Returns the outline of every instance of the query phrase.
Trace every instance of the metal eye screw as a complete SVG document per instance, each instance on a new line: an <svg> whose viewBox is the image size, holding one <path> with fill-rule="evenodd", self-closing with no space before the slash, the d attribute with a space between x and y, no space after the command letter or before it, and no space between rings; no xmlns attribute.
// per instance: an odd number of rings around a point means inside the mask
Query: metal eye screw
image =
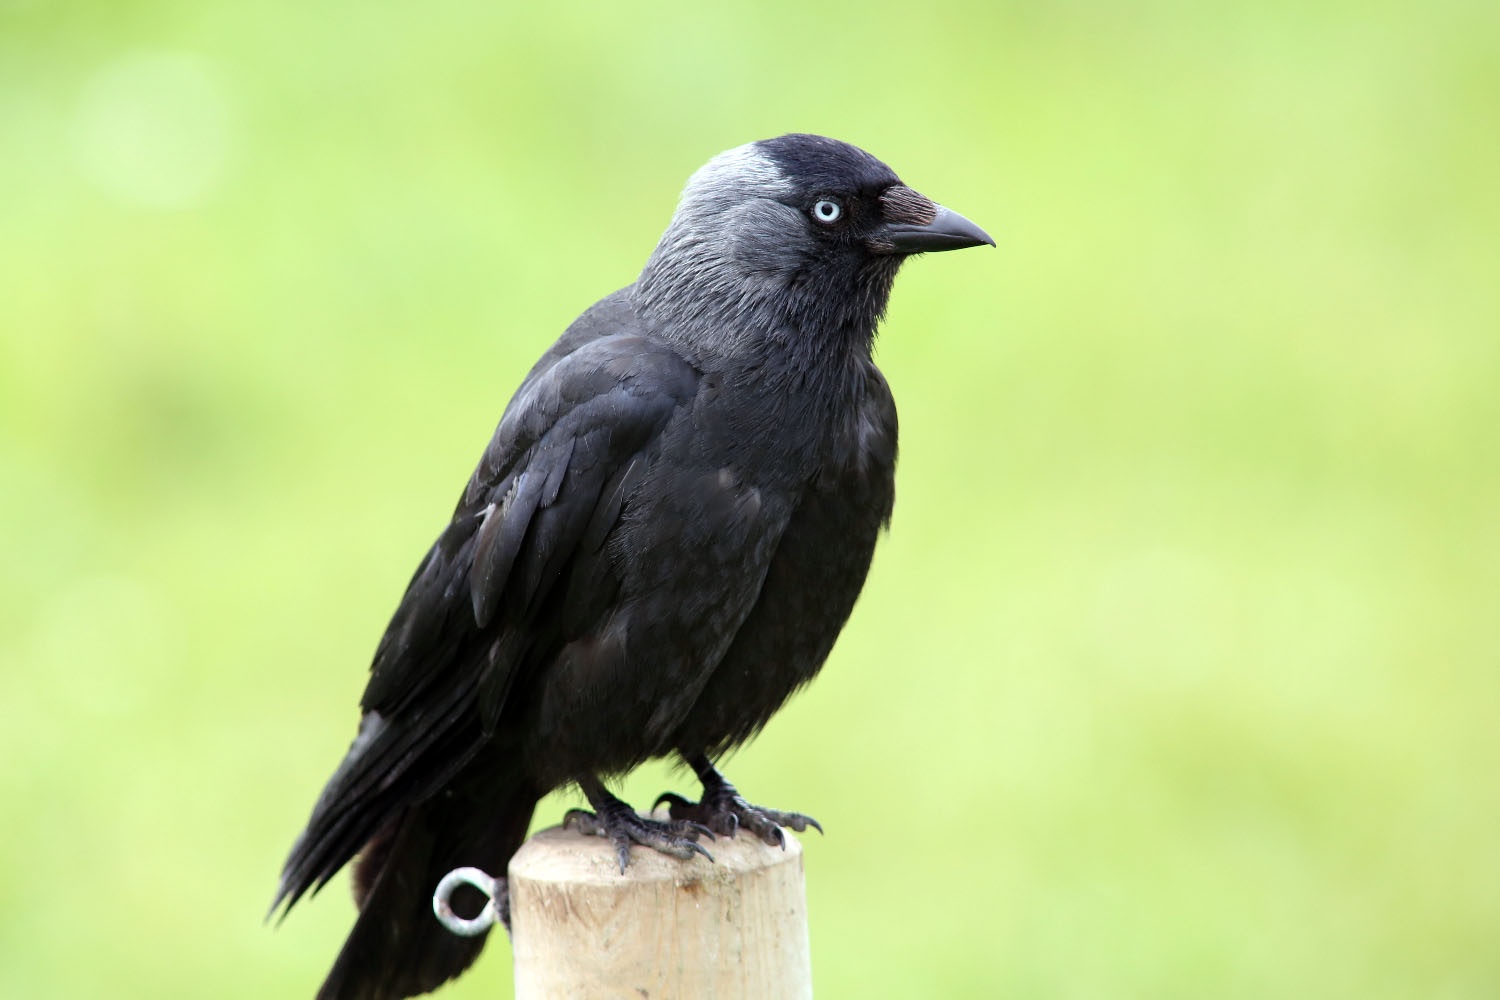
<svg viewBox="0 0 1500 1000"><path fill-rule="evenodd" d="M438 920L451 932L459 936L472 937L483 933L500 920L495 902L500 892L499 881L482 870L474 867L461 867L449 872L440 881L433 896L433 910ZM451 907L451 895L459 886L465 884L475 887L486 896L485 905L475 917L466 919L457 915Z"/></svg>

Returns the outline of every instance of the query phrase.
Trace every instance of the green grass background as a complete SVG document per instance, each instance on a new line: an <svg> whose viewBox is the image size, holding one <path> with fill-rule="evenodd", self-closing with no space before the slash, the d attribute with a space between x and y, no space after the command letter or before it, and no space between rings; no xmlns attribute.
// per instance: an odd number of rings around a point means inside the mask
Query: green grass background
<svg viewBox="0 0 1500 1000"><path fill-rule="evenodd" d="M635 277L691 171L719 149L789 130L822 131L866 146L918 188L989 228L1000 248L915 260L900 279L877 354L902 408L897 514L853 619L821 678L728 766L751 798L817 814L829 836L806 841L815 979L821 997L1484 998L1500 995L1500 447L1500 4L1485 2L1192 2L635 4L6 2L0 5L0 989L5 998L310 996L353 917L342 880L274 932L260 923L284 853L354 729L356 700L378 635L526 367L585 305ZM509 950L500 939L447 998L509 996ZM683 778L650 766L624 784L638 803ZM560 795L538 812L550 824L572 800Z"/></svg>

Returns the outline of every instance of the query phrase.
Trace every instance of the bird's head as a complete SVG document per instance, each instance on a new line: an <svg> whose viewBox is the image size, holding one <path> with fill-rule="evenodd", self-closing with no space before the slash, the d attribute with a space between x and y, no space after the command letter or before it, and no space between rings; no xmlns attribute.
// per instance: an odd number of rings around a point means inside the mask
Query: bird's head
<svg viewBox="0 0 1500 1000"><path fill-rule="evenodd" d="M887 165L855 146L822 136L793 134L736 147L713 158L690 178L671 222L644 269L635 293L645 312L668 333L687 334L697 345L712 344L731 350L786 332L837 334L868 347L901 261L912 254L995 244L980 227L907 187Z"/></svg>

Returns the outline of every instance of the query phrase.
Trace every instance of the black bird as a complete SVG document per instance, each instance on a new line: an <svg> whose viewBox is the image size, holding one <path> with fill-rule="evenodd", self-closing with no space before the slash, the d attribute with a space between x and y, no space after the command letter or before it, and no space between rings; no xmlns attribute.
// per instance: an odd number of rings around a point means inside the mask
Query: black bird
<svg viewBox="0 0 1500 1000"><path fill-rule="evenodd" d="M891 515L898 424L891 393L870 354L899 265L910 254L994 244L979 227L905 186L885 164L854 146L820 136L794 134L741 146L716 157L691 177L672 220L636 282L589 308L536 363L508 405L448 525L417 569L375 653L357 737L324 790L285 865L273 910L320 888L352 857L359 917L318 996L327 1000L383 1000L428 992L471 965L484 939L452 936L432 917L431 894L446 871L467 864L501 873L524 839L536 802L551 789L577 783L594 811L569 813L569 822L614 840L623 872L632 843L689 858L701 833L747 830L773 845L810 818L749 805L713 766L716 756L751 737L822 666L863 585L878 534ZM604 779L668 753L680 756L703 782L699 803L668 794L671 821L644 819L606 790Z"/></svg>

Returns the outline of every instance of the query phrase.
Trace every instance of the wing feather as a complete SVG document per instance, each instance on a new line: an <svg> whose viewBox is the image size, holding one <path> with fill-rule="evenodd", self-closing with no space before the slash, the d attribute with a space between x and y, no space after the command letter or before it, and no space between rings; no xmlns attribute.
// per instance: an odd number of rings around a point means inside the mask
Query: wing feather
<svg viewBox="0 0 1500 1000"><path fill-rule="evenodd" d="M675 353L641 337L622 335L581 338L571 335L568 353L555 348L530 374L503 417L449 524L417 569L377 649L362 705L365 714L359 735L325 788L286 865L279 899L292 901L323 884L401 810L437 791L495 732L517 674L571 640L553 614L539 620L553 592L591 613L603 614L619 585L602 557L605 542L654 455L654 443L674 413L697 393L699 373ZM570 607L568 622L584 622Z"/></svg>

